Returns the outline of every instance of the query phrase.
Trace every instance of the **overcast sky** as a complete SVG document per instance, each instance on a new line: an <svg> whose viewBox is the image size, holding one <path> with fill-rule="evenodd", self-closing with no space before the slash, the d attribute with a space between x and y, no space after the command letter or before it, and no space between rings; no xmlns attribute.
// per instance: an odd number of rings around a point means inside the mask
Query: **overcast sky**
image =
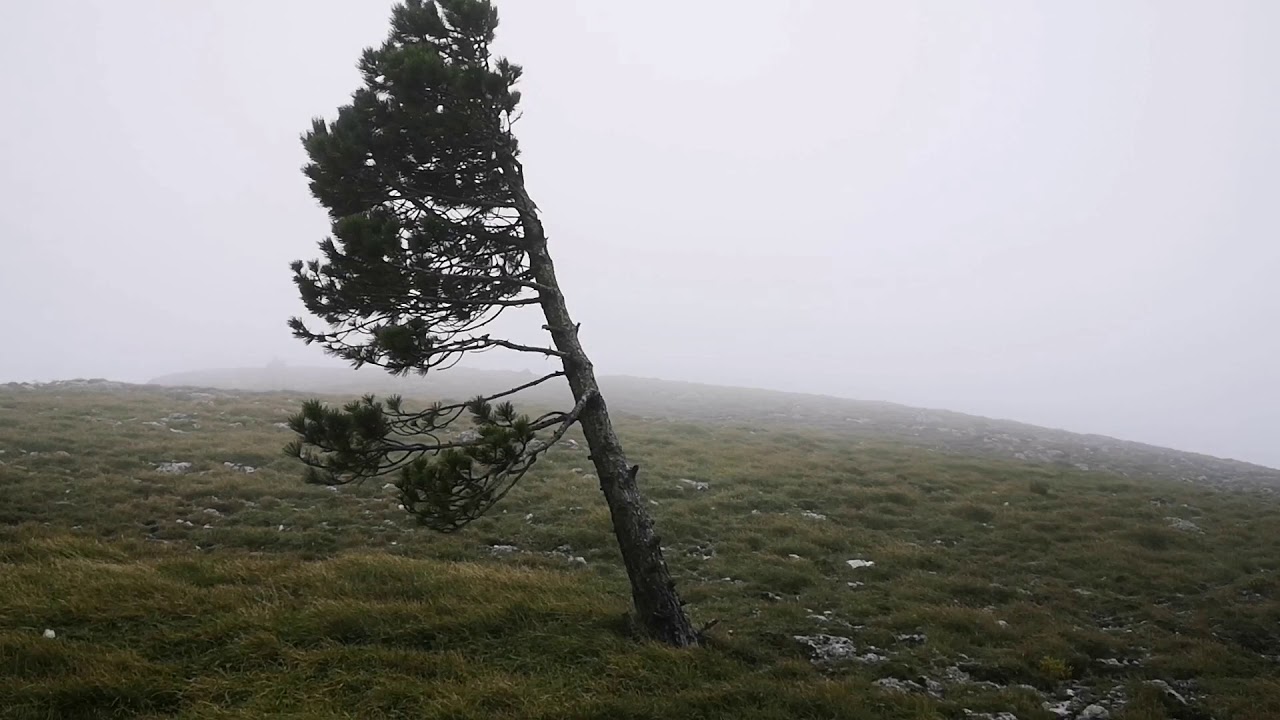
<svg viewBox="0 0 1280 720"><path fill-rule="evenodd" d="M1280 465L1280 45L1280 2L1094 1L1090 2L775 0L505 0L499 49L526 68L521 138L530 189L543 211L566 294L599 371L880 399L1014 419ZM284 320L300 311L287 263L312 256L328 228L324 212L308 195L299 136L316 114L331 117L357 85L357 55L385 36L390 1L33 0L0 6L0 381L97 376L136 381L191 368L334 363L290 337ZM523 366L489 355L472 365Z"/></svg>

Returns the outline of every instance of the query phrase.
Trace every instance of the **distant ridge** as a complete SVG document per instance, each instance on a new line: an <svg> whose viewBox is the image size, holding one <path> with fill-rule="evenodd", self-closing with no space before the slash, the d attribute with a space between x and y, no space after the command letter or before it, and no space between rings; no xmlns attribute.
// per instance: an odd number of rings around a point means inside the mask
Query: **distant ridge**
<svg viewBox="0 0 1280 720"><path fill-rule="evenodd" d="M1082 434L942 410L916 408L885 402L873 402L768 390L730 387L625 376L601 377L600 384L613 410L653 419L772 428L816 428L838 433L857 441L893 441L960 455L995 457L1046 465L1076 472L1105 471L1130 476L1153 476L1215 486L1246 487L1280 490L1280 469L1095 435ZM249 391L282 391L337 395L400 394L410 398L463 398L506 390L537 378L534 373L458 368L425 376L394 377L377 368L278 367L215 369L169 374L150 380L151 385ZM520 394L518 400L540 404L564 404L569 388L557 379Z"/></svg>

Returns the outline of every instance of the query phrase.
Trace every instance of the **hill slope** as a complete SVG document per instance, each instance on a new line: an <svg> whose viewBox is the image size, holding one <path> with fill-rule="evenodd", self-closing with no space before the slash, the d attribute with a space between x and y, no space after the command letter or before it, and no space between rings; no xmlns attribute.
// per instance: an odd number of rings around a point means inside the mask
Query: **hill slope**
<svg viewBox="0 0 1280 720"><path fill-rule="evenodd" d="M864 423L801 427L787 421L713 423L621 416L618 424L654 510L669 562L696 623L716 621L707 648L675 652L629 635L627 582L584 447L557 446L489 516L448 537L421 530L397 507L396 491L377 482L335 491L299 482L299 467L280 451L292 433L278 426L302 395L65 382L39 387L0 387L0 718L26 719L429 718L758 718L890 718L905 720L1045 720L1111 717L1115 720L1263 720L1280 717L1280 505L1271 495L987 457L960 456L867 437Z"/></svg>
<svg viewBox="0 0 1280 720"><path fill-rule="evenodd" d="M1153 476L1214 485L1280 489L1280 470L1242 462L1095 435L1088 435L941 410L919 409L891 403L859 401L821 396L627 377L605 377L599 382L613 410L659 419L751 426L784 426L823 429L858 439L895 441L934 450L973 456L996 457L1085 470L1099 470L1134 476ZM425 377L392 377L378 369L279 368L208 370L168 375L151 380L151 384L263 391L289 391L330 394L397 393L410 397L460 397L503 390L534 380L531 374L457 368ZM564 383L551 382L518 396L526 401L546 405L563 403L569 392Z"/></svg>

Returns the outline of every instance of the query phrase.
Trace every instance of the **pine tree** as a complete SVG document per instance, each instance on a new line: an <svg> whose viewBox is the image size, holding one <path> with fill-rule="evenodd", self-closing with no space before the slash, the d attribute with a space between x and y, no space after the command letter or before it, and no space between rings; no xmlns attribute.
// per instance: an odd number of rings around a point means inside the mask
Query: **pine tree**
<svg viewBox="0 0 1280 720"><path fill-rule="evenodd" d="M699 638L683 609L637 483L638 466L628 464L557 280L539 211L526 190L513 123L518 119L520 67L490 54L499 15L487 0L408 0L393 9L390 34L381 47L366 49L358 65L364 81L331 123L317 118L303 137L311 192L330 214L332 235L319 244L324 259L293 263L294 280L307 310L326 324L313 331L300 317L289 320L295 336L355 365L377 365L396 375L449 368L468 353L497 349L558 358L563 369L502 393L411 411L400 398L366 396L339 409L308 400L289 424L299 437L287 450L307 465L307 481L338 486L393 475L404 507L428 527L445 533L458 530L493 507L574 424L579 424L589 447L629 578L637 622L650 636L676 646L697 645ZM491 335L486 327L506 309L540 306L551 343L536 348ZM520 391L563 376L575 401L570 410L529 418L504 399ZM478 430L460 435L446 435L448 427L468 414Z"/></svg>

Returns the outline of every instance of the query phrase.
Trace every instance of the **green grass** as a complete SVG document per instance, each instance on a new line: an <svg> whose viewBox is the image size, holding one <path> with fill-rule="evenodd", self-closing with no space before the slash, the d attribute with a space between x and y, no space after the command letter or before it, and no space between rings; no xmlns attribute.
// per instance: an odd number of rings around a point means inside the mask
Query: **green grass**
<svg viewBox="0 0 1280 720"><path fill-rule="evenodd" d="M1129 688L1132 701L1118 718L1280 718L1280 506L1274 496L952 455L811 428L620 418L619 431L640 472L671 565L696 623L718 620L704 649L677 651L632 636L628 593L599 491L583 449L556 448L490 516L449 537L418 529L377 482L336 492L300 483L298 468L279 451L291 433L278 427L303 396L145 389L116 392L0 388L0 718L951 718L972 711L1011 711L1023 720L1053 718L1026 684L1051 695L1059 687ZM889 656L885 663L814 666L793 635L843 635ZM879 678L942 678L952 666L1002 687L950 681L944 698L888 693L872 684ZM1173 707L1141 681L1194 681L1195 711ZM188 475L160 475L155 462L193 462ZM1172 529L1168 516L1193 521L1203 533ZM703 493L684 486L681 477L711 483ZM853 570L846 559L873 559L875 566ZM496 544L516 545L520 552L494 555ZM227 468L225 462L254 466L253 475ZM897 639L920 632L925 642Z"/></svg>

